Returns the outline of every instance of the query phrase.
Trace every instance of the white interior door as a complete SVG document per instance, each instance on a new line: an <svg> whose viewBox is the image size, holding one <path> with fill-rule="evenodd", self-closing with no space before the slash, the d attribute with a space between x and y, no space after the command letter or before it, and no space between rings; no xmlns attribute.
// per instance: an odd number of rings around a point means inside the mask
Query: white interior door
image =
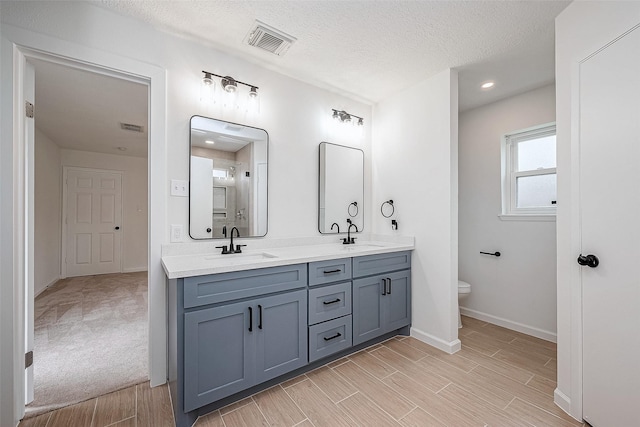
<svg viewBox="0 0 640 427"><path fill-rule="evenodd" d="M580 116L580 179L582 255L593 254L599 258L599 264L596 268L581 267L583 302L583 416L593 427L612 426L640 426L640 320L640 273L638 261L640 257L640 29L636 29L580 64L579 94Z"/></svg>
<svg viewBox="0 0 640 427"><path fill-rule="evenodd" d="M65 168L66 248L64 265L66 277L121 272L122 198L122 176L119 172Z"/></svg>

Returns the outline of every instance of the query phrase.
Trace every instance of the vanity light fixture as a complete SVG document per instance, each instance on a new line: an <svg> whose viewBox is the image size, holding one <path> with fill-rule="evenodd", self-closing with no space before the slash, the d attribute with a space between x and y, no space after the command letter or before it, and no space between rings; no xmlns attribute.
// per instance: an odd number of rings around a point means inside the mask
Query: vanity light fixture
<svg viewBox="0 0 640 427"><path fill-rule="evenodd" d="M230 76L224 76L206 71L201 71L204 75L202 81L201 100L207 102L217 102L215 91L215 85L214 76L220 78L220 86L224 92L220 98L224 106L234 107L239 109L246 106L247 111L259 112L259 103L258 86L240 81ZM244 102L235 99L239 93L239 84L248 87L249 91Z"/></svg>
<svg viewBox="0 0 640 427"><path fill-rule="evenodd" d="M332 118L338 122L348 124L353 124L353 118L357 118L359 120L354 123L358 126L363 126L364 124L363 118L347 112L343 110L332 109L333 113L332 114Z"/></svg>

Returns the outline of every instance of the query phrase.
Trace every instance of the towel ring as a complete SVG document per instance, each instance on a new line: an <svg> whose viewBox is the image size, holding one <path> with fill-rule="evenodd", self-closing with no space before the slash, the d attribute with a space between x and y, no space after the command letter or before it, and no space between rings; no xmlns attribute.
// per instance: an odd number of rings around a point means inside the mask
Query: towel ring
<svg viewBox="0 0 640 427"><path fill-rule="evenodd" d="M359 209L357 203L358 202L352 202L348 207L348 212L349 216L354 217L358 215ZM351 213L354 211L355 211L355 213ZM354 208L351 207L353 206Z"/></svg>
<svg viewBox="0 0 640 427"><path fill-rule="evenodd" d="M393 205L393 200L390 199L390 200L383 202L381 206L381 213L385 218L389 218L394 214L395 210L394 203ZM385 205L389 205L391 210L391 212L387 214L385 214ZM389 208L386 209L387 213Z"/></svg>

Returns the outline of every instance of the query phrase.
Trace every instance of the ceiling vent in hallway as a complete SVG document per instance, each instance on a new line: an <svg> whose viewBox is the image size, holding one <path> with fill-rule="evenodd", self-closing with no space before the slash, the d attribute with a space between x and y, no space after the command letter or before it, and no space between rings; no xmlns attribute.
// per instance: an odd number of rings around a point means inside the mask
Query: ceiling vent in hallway
<svg viewBox="0 0 640 427"><path fill-rule="evenodd" d="M279 56L284 55L291 45L297 39L258 20L256 20L252 28L247 35L246 42L250 45L272 53Z"/></svg>
<svg viewBox="0 0 640 427"><path fill-rule="evenodd" d="M120 126L122 130L131 131L141 133L145 132L144 131L144 126L120 122Z"/></svg>

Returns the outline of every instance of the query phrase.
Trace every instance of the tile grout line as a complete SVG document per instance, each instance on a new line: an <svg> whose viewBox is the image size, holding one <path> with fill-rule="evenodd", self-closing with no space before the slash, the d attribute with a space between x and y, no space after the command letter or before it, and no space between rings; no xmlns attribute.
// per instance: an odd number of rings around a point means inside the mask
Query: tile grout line
<svg viewBox="0 0 640 427"><path fill-rule="evenodd" d="M261 414L268 425L270 426L273 424L271 424L262 410L254 397L257 394L255 394L251 396L251 399ZM270 390L268 389L267 389L263 391ZM275 385L274 387L271 388L275 388Z"/></svg>
<svg viewBox="0 0 640 427"><path fill-rule="evenodd" d="M280 386L281 388L289 398L300 411L301 413L305 415L305 416L313 426L315 426L308 414L301 408L292 396L288 393L286 388ZM303 380L289 387L293 387L295 385L302 383L304 380ZM305 380L311 381L310 378L306 377L306 374L305 376Z"/></svg>

